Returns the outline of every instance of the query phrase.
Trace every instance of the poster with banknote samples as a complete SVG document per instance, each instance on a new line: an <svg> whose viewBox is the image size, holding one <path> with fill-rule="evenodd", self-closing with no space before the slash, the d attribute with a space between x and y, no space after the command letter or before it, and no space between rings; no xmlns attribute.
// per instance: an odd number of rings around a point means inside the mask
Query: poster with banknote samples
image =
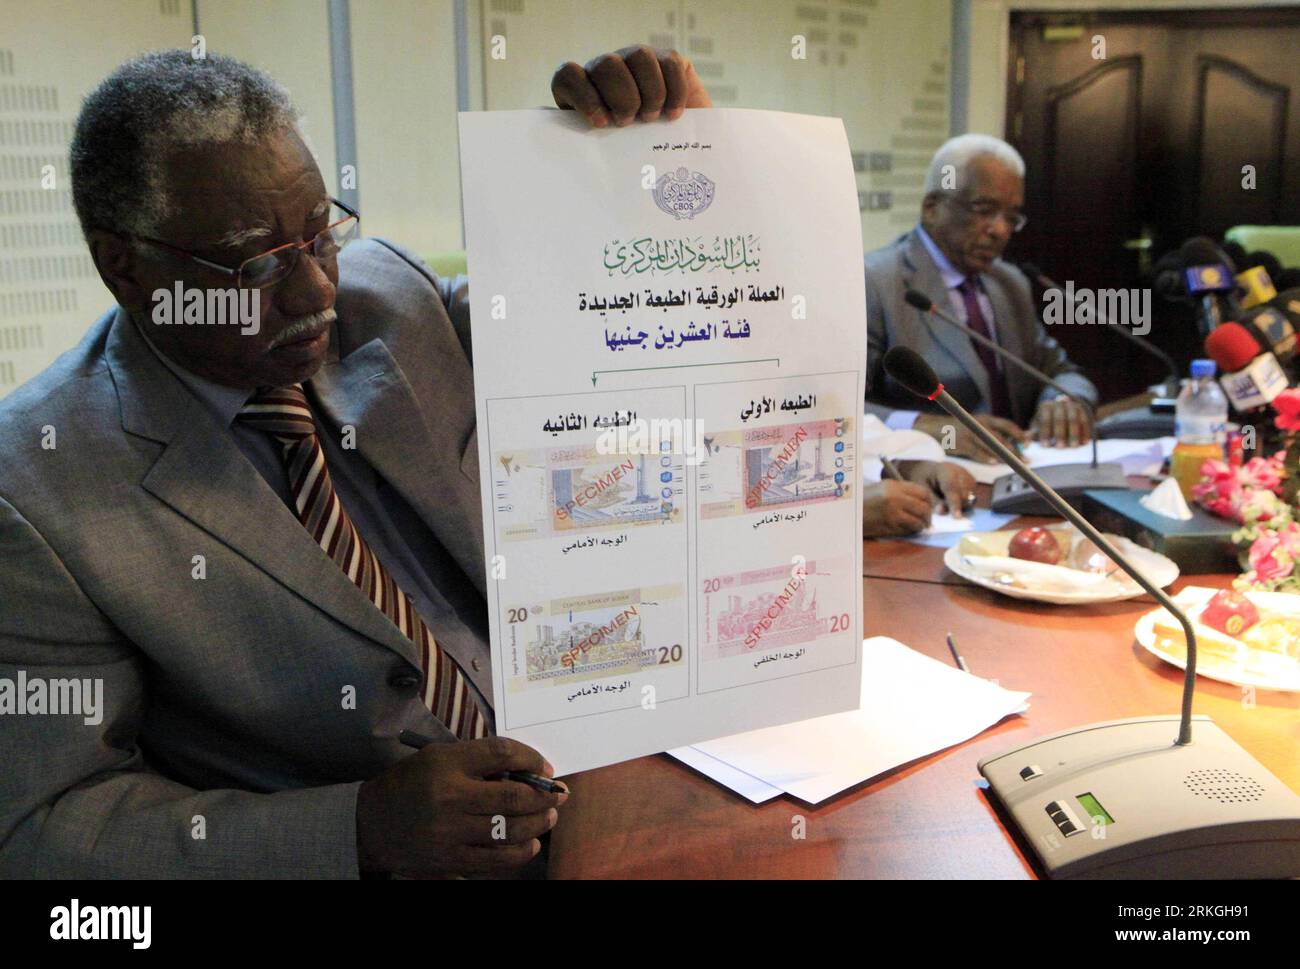
<svg viewBox="0 0 1300 969"><path fill-rule="evenodd" d="M594 131L570 111L462 113L460 135L497 731L539 748L562 775L732 733L855 708L858 701L862 637L861 490L857 445L861 431L866 331L857 189L845 133L839 120L746 110L695 110L679 121Z"/></svg>

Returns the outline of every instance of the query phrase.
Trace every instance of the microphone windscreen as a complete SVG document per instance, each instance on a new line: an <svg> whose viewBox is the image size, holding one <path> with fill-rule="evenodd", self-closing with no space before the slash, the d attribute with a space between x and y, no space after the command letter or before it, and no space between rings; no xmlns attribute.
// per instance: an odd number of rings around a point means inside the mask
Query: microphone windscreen
<svg viewBox="0 0 1300 969"><path fill-rule="evenodd" d="M917 396L930 400L940 387L940 382L932 367L913 349L900 345L895 345L888 350L883 359L883 365L887 373L895 380Z"/></svg>
<svg viewBox="0 0 1300 969"><path fill-rule="evenodd" d="M1225 241L1222 247L1223 251L1238 269L1248 268L1248 264L1243 262L1247 254L1243 246L1235 241Z"/></svg>
<svg viewBox="0 0 1300 969"><path fill-rule="evenodd" d="M905 294L905 301L912 306L924 312L928 312L932 309L933 303L931 299L924 294L915 289L908 289Z"/></svg>
<svg viewBox="0 0 1300 969"><path fill-rule="evenodd" d="M1285 268L1275 276L1270 272L1270 277L1274 284L1276 290L1280 293L1286 290L1300 288L1300 268L1294 267Z"/></svg>
<svg viewBox="0 0 1300 969"><path fill-rule="evenodd" d="M1270 252L1258 250L1247 254L1242 262L1238 264L1239 268L1246 269L1258 266L1263 267L1268 274L1271 282L1281 274L1283 268L1279 260Z"/></svg>
<svg viewBox="0 0 1300 969"><path fill-rule="evenodd" d="M1184 242L1180 250L1184 267L1222 263L1226 264L1230 272L1235 272L1236 268L1231 259L1209 238L1202 236L1190 238Z"/></svg>
<svg viewBox="0 0 1300 969"><path fill-rule="evenodd" d="M1279 293L1268 303L1288 313L1300 313L1300 287L1283 287L1275 285Z"/></svg>
<svg viewBox="0 0 1300 969"><path fill-rule="evenodd" d="M1221 373L1232 373L1244 369L1261 351L1259 344L1246 328L1235 322L1228 322L1211 331L1205 342L1205 350L1209 357L1214 360Z"/></svg>
<svg viewBox="0 0 1300 969"><path fill-rule="evenodd" d="M1252 308L1241 315L1239 321L1251 334L1256 334L1261 345L1272 352L1287 369L1292 379L1296 379L1297 335L1300 331L1300 288L1280 291L1270 302Z"/></svg>

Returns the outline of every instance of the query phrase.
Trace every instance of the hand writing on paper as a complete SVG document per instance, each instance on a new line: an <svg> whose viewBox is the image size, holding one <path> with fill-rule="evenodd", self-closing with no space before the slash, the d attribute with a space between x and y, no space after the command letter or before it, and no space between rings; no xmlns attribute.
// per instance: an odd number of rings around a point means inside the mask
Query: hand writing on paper
<svg viewBox="0 0 1300 969"><path fill-rule="evenodd" d="M972 475L961 466L948 462L920 461L899 461L898 467L905 480L928 487L933 499L937 499L939 511L960 519L965 508L973 504L977 482Z"/></svg>
<svg viewBox="0 0 1300 969"><path fill-rule="evenodd" d="M558 69L552 79L551 89L557 107L576 110L585 116L593 127L604 128L612 121L616 126L625 126L637 119L648 122L658 119L675 120L681 116L685 108L708 108L712 103L689 58L671 50L663 50L642 45L628 47L593 58L584 67L569 61Z"/></svg>
<svg viewBox="0 0 1300 969"><path fill-rule="evenodd" d="M911 482L888 479L867 487L863 491L863 538L894 536L912 534L923 530L929 526L933 508L930 490L923 485Z"/></svg>

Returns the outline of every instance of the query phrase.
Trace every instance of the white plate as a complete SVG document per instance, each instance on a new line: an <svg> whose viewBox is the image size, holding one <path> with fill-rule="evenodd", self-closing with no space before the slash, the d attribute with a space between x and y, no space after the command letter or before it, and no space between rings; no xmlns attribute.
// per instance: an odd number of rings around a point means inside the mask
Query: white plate
<svg viewBox="0 0 1300 969"><path fill-rule="evenodd" d="M1127 583L1122 586L1113 581L1108 581L1096 589L1062 590L1047 590L1002 584L988 576L968 567L958 545L946 549L943 562L951 571L975 584L1013 598L1057 604L1087 604L1120 601L1146 594L1141 588ZM1165 588L1179 577L1179 568L1172 560L1120 536L1102 533L1111 542L1158 587Z"/></svg>
<svg viewBox="0 0 1300 969"><path fill-rule="evenodd" d="M1239 686L1249 686L1285 692L1300 692L1300 666L1294 678L1273 677L1244 669L1237 665L1202 656L1198 658L1197 673L1211 679ZM1164 653L1156 648L1154 625L1157 617L1168 614L1163 607L1152 610L1139 618L1135 626L1135 636L1139 644L1156 657L1180 669L1185 669L1185 659ZM1293 594L1272 592L1250 592L1246 596L1260 608L1300 618L1300 597ZM1198 610L1219 590L1188 586L1174 600L1190 613ZM1169 621L1177 625L1177 620L1169 616Z"/></svg>

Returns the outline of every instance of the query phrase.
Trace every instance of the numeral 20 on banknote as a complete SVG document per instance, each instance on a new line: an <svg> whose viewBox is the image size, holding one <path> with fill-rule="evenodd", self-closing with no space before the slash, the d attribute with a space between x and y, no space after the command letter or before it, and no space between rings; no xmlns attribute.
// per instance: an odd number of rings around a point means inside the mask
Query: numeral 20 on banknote
<svg viewBox="0 0 1300 969"><path fill-rule="evenodd" d="M675 585L632 589L557 599L531 606L515 605L504 609L504 638L513 690L570 683L676 665L684 660L685 626L684 587Z"/></svg>
<svg viewBox="0 0 1300 969"><path fill-rule="evenodd" d="M506 540L551 536L578 530L606 528L634 528L641 525L671 523L681 521L682 465L669 454L603 454L594 445L498 453L493 470L494 503L500 536Z"/></svg>

